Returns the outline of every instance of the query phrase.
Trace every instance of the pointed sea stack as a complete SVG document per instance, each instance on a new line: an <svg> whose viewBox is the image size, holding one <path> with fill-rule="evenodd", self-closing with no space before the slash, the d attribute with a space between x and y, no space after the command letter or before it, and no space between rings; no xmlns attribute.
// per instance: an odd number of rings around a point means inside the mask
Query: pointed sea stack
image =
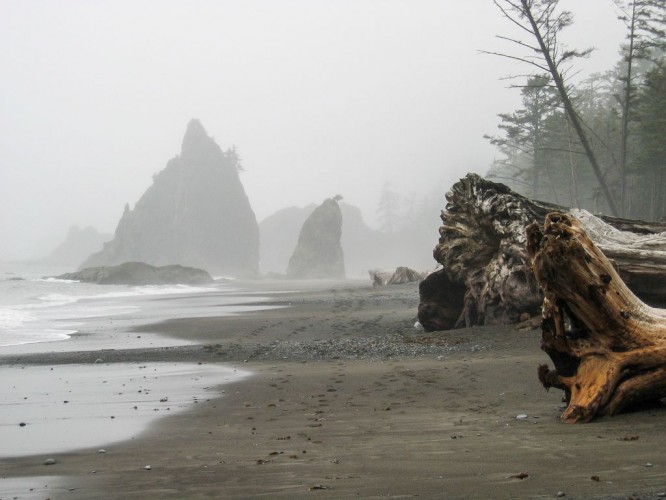
<svg viewBox="0 0 666 500"><path fill-rule="evenodd" d="M340 279L345 278L344 256L341 244L342 224L342 215L337 199L326 199L304 222L300 232L297 245L290 259L287 271L287 277L295 279L316 279L331 278Z"/></svg>
<svg viewBox="0 0 666 500"><path fill-rule="evenodd" d="M170 160L164 169L154 176L153 182L131 211L127 205L116 229L114 239L105 245L103 250L90 256L79 268L115 265L130 261L144 262L156 266L176 264L204 269L211 273L235 276L252 276L258 272L259 247L259 233L255 216L239 177L236 153L225 153L206 132L198 120L192 120L188 125L182 144L181 154Z"/></svg>

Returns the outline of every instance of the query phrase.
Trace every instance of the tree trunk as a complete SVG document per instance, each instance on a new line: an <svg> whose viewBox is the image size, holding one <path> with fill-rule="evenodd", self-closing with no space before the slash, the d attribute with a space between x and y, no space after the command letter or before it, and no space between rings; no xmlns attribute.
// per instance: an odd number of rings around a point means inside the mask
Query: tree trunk
<svg viewBox="0 0 666 500"><path fill-rule="evenodd" d="M526 248L525 227L535 221L542 223L548 213L555 210L568 211L566 208L527 199L514 192L504 185L488 181L474 174L469 174L454 185L446 196L447 204L441 215L440 240L433 253L435 260L442 266L425 278L420 287L419 321L427 331L452 329L463 326L515 323L526 317L539 315L543 298L531 269L531 264ZM660 236L653 233L666 232L666 224L661 224L606 217L601 220L584 211L572 211L590 227L590 236L615 263L622 277L637 295L654 305L666 303L666 234Z"/></svg>
<svg viewBox="0 0 666 500"><path fill-rule="evenodd" d="M600 165L597 160L595 153L590 144L581 119L571 100L563 75L554 57L559 47L547 44L540 30L538 20L534 18L531 7L532 3L527 0L521 0L522 13L527 19L531 27L532 32L536 39L543 57L547 65L561 99L564 108L576 133L593 170L610 211L614 215L618 215L613 198ZM551 25L548 29L557 29Z"/></svg>
<svg viewBox="0 0 666 500"><path fill-rule="evenodd" d="M545 365L539 366L539 379L546 388L555 387L564 390L568 406L561 417L566 423L587 422L598 416L612 415L637 404L656 401L666 396L666 310L651 308L639 300L623 281L611 262L593 241L580 221L568 214L554 212L547 215L542 230L539 224L533 222L527 229L527 247L536 279L544 293L542 312L542 348L554 363L555 369L551 370Z"/></svg>

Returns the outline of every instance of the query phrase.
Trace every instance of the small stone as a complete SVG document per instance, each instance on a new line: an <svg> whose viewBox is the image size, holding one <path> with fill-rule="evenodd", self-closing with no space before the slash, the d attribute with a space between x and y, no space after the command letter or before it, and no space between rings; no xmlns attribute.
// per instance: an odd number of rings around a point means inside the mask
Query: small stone
<svg viewBox="0 0 666 500"><path fill-rule="evenodd" d="M98 452L100 454L104 454L108 451L105 449L99 449Z"/></svg>
<svg viewBox="0 0 666 500"><path fill-rule="evenodd" d="M52 458L51 458L44 460L44 465L52 465L56 464L56 460Z"/></svg>
<svg viewBox="0 0 666 500"><path fill-rule="evenodd" d="M645 464L645 467L653 467L653 464L649 462Z"/></svg>
<svg viewBox="0 0 666 500"><path fill-rule="evenodd" d="M658 492L656 496L661 498L666 497L666 492L660 492L659 494Z"/></svg>
<svg viewBox="0 0 666 500"><path fill-rule="evenodd" d="M528 415L526 414L520 414L516 416L517 421L518 420L523 420L528 418Z"/></svg>
<svg viewBox="0 0 666 500"><path fill-rule="evenodd" d="M25 422L21 422L19 425L21 427L25 427L27 424Z"/></svg>
<svg viewBox="0 0 666 500"><path fill-rule="evenodd" d="M562 491L558 491L556 496L558 497L562 497L566 496L566 493Z"/></svg>
<svg viewBox="0 0 666 500"><path fill-rule="evenodd" d="M98 358L93 362L97 364L98 363L103 363L103 359L102 358Z"/></svg>
<svg viewBox="0 0 666 500"><path fill-rule="evenodd" d="M146 465L144 468L144 470L151 470L151 465Z"/></svg>

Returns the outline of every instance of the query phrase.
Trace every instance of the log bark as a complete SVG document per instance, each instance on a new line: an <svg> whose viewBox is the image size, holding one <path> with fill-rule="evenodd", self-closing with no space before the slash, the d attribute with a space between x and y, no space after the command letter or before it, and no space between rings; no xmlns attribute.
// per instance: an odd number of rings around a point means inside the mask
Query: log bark
<svg viewBox="0 0 666 500"><path fill-rule="evenodd" d="M544 293L542 312L542 347L554 364L554 371L543 365L537 370L540 381L547 388L554 387L563 389L568 406L561 417L566 423L587 422L602 415L612 415L638 404L656 401L666 396L666 310L653 308L642 302L623 281L614 266L597 244L593 242L581 221L566 213L554 212L546 216L544 224L533 223L526 229L527 247L535 277Z"/></svg>
<svg viewBox="0 0 666 500"><path fill-rule="evenodd" d="M558 211L576 214L586 225L591 225L590 236L613 261L623 278L636 294L653 305L666 304L666 232L666 224L606 217L598 218L584 212L528 199L516 193L503 184L493 183L474 174L469 174L451 187L446 196L446 206L441 215L440 239L432 254L440 266L420 284L419 320L426 331L443 330L473 325L517 323L523 318L540 314L543 297L532 272L530 260L526 250L525 227L535 221L542 223L549 212Z"/></svg>

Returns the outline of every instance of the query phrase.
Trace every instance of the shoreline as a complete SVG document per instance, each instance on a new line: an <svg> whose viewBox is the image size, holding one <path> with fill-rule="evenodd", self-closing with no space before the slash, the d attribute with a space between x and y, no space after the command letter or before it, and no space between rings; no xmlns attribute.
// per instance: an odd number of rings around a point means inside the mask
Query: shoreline
<svg viewBox="0 0 666 500"><path fill-rule="evenodd" d="M7 366L0 367L0 377L3 381L2 398L3 409L0 428L0 459L12 459L24 456L51 456L83 449L102 448L133 439L140 435L160 418L188 410L195 400L219 397L220 386L248 377L251 373L215 364L186 363L180 362L62 364Z"/></svg>
<svg viewBox="0 0 666 500"><path fill-rule="evenodd" d="M60 454L56 465L45 467L41 456L0 459L0 478L58 476L59 485L47 491L51 498L247 498L251 497L292 498L316 495L331 498L351 497L500 498L555 498L561 491L566 498L659 498L666 489L666 466L660 450L666 431L666 411L660 408L603 419L584 425L566 425L559 421L561 393L544 391L536 377L537 365L549 361L539 348L540 332L509 327L486 327L427 334L413 329L418 293L416 284L381 288L314 283L306 290L272 295L269 302L290 307L222 317L186 318L142 326L137 330L195 342L195 346L111 351L103 354L118 361L136 360L188 361L231 366L252 372L251 378L224 386L223 396L196 403L191 410L160 420L135 439L114 444L105 455L89 449ZM54 353L36 357L0 357L0 364L32 363L43 364L67 363L91 353Z"/></svg>

